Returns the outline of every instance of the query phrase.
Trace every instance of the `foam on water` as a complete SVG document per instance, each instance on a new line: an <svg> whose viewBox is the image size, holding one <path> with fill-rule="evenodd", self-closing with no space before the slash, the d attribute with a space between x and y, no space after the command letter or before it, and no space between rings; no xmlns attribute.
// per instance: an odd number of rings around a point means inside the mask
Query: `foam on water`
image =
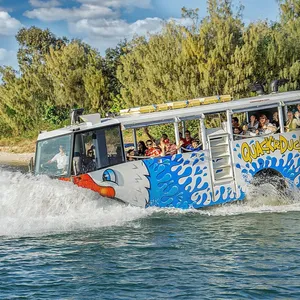
<svg viewBox="0 0 300 300"><path fill-rule="evenodd" d="M52 179L45 177L36 177L6 170L0 168L0 236L19 236L36 234L41 233L50 233L76 230L80 230L110 226L120 226L126 222L141 218L151 214L151 210L147 210L140 208L127 206L112 200L106 199L89 190L80 188L70 183Z"/></svg>
<svg viewBox="0 0 300 300"><path fill-rule="evenodd" d="M71 183L55 180L45 177L36 177L0 168L0 236L18 236L44 234L78 230L93 229L110 226L120 226L128 222L151 216L153 213L178 214L195 213L204 216L218 216L235 215L247 213L260 213L300 211L299 190L291 191L284 195L279 195L276 189L271 185L267 183L259 187L250 186L248 196L245 201L239 201L221 206L200 210L157 209L153 208L146 209L128 206L102 197L91 191L77 187Z"/></svg>

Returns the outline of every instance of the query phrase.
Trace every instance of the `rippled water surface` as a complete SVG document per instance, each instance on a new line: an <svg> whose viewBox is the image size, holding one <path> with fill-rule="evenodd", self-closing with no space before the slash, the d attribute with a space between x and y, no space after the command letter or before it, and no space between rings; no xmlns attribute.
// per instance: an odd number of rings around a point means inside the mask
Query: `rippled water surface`
<svg viewBox="0 0 300 300"><path fill-rule="evenodd" d="M280 197L272 188L266 185L250 192L251 196L247 201L201 211L184 211L169 209L144 209L125 206L99 197L93 192L76 187L69 183L55 181L45 177L35 178L12 169L0 168L0 299L300 299L300 198L297 192L292 192L286 197Z"/></svg>

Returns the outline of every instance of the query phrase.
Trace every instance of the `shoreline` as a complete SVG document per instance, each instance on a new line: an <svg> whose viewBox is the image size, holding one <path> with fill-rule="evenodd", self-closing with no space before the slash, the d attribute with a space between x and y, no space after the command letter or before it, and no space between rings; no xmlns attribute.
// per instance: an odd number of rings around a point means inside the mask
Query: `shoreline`
<svg viewBox="0 0 300 300"><path fill-rule="evenodd" d="M32 157L34 158L35 153L15 153L0 151L0 164L12 164L25 165L29 164L30 158Z"/></svg>

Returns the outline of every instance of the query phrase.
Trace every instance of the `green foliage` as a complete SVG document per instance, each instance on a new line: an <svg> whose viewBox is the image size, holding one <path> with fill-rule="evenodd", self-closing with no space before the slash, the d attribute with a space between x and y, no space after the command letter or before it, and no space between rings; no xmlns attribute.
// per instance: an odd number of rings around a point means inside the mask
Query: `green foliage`
<svg viewBox="0 0 300 300"><path fill-rule="evenodd" d="M50 48L58 49L65 45L69 41L65 37L57 39L53 33L49 29L43 30L34 26L33 26L28 29L24 28L20 29L16 36L16 39L20 46L18 53L18 60L20 68L23 72L24 67L32 65L38 56L40 63L43 59L44 55L49 53Z"/></svg>
<svg viewBox="0 0 300 300"><path fill-rule="evenodd" d="M68 110L64 107L59 107L54 105L50 105L45 107L44 120L45 120L51 124L55 125L59 125L60 124L69 117Z"/></svg>
<svg viewBox="0 0 300 300"><path fill-rule="evenodd" d="M141 37L134 39L129 46L130 52L120 58L121 65L117 69L117 79L122 83L121 96L127 106L134 106L165 102L175 100L191 98L199 94L198 83L197 68L193 63L193 59L185 54L183 51L184 42L186 38L183 27L170 22L164 26L162 33L150 35L148 40Z"/></svg>

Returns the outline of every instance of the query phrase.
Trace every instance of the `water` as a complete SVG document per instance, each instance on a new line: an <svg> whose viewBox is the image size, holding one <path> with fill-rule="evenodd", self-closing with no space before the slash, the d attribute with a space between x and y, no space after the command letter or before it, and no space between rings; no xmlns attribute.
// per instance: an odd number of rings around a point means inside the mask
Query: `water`
<svg viewBox="0 0 300 300"><path fill-rule="evenodd" d="M172 209L145 209L130 207L99 197L94 193L65 182L55 181L45 177L35 178L12 169L0 168L0 299L299 299L300 295L300 200L297 192L292 192L286 197L280 196L268 185L252 191L248 201L200 211L183 211Z"/></svg>

